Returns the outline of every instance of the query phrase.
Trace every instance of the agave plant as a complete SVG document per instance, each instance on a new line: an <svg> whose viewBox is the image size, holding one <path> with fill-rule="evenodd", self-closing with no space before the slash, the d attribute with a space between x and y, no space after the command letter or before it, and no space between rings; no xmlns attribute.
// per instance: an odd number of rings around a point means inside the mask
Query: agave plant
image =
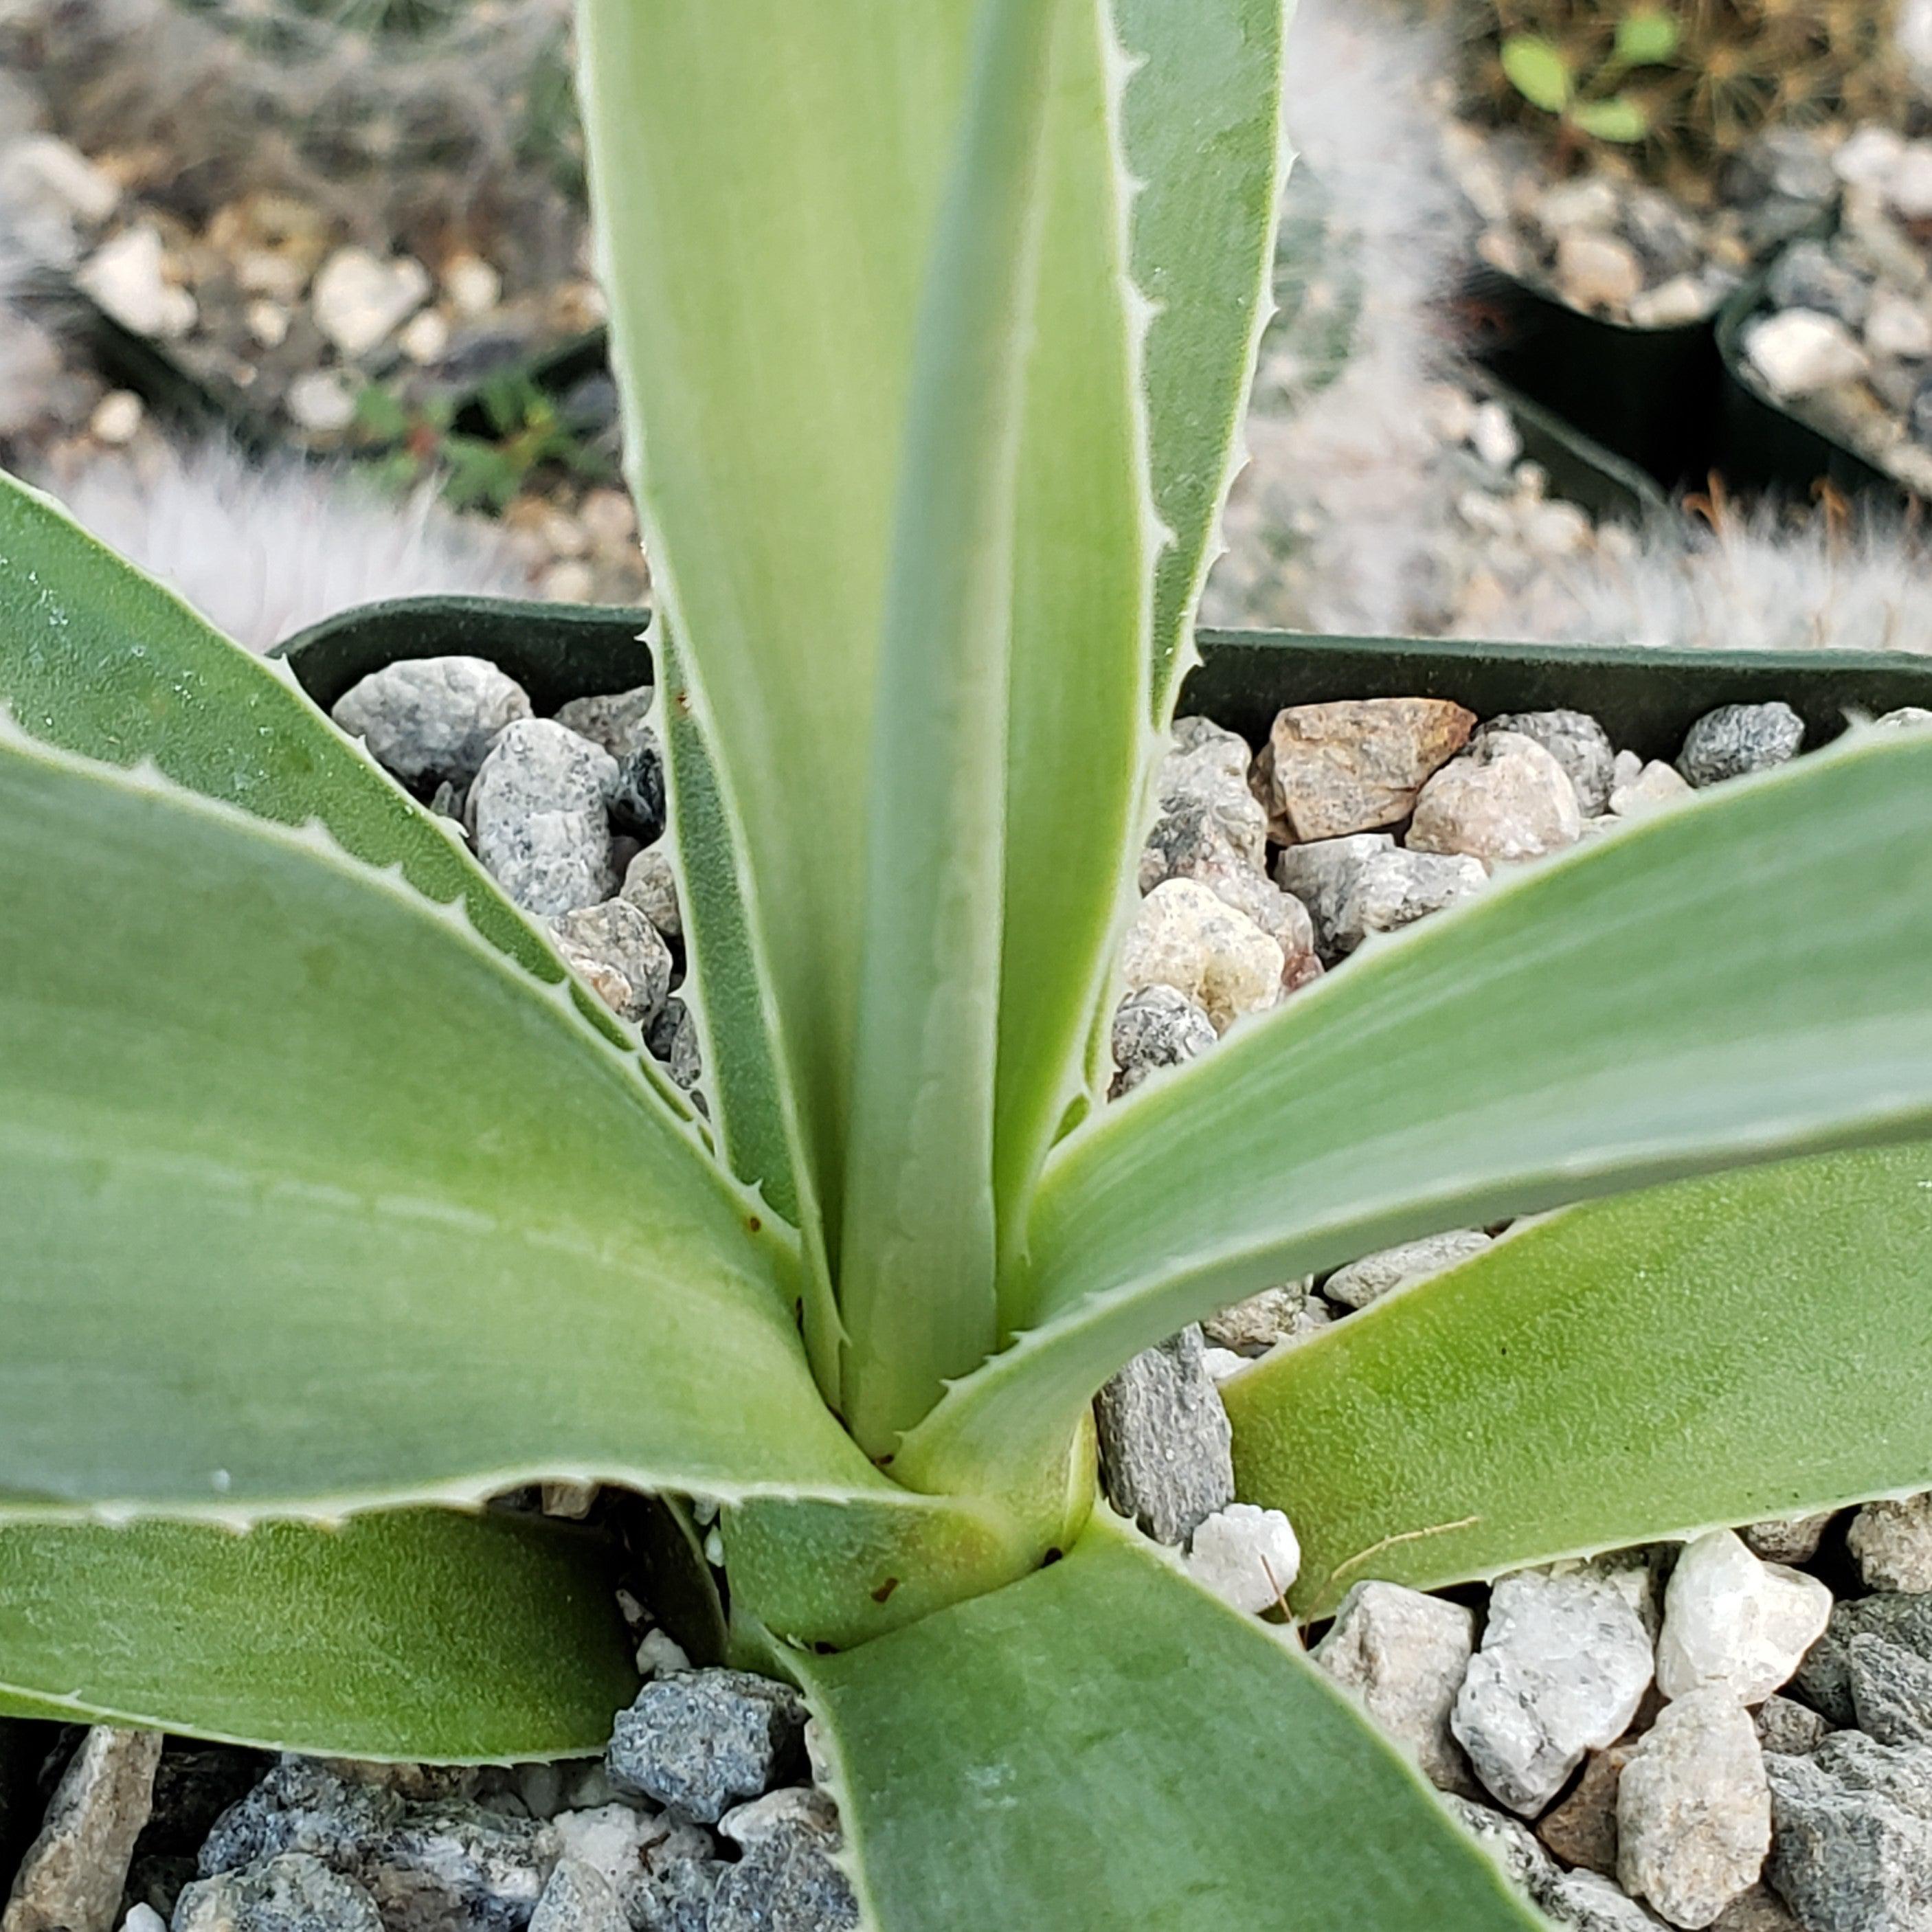
<svg viewBox="0 0 1932 1932"><path fill-rule="evenodd" d="M541 1478L718 1502L734 1652L798 1682L824 1721L859 1896L877 1926L1523 1928L1528 1909L1283 1626L1234 1611L1094 1501L1089 1401L1110 1373L1181 1324L1269 1283L1443 1227L1572 1205L1231 1384L1244 1491L1291 1512L1307 1551L1292 1612L1318 1618L1362 1576L1431 1584L1932 1481L1932 1157L1912 1142L1932 1120L1932 742L1870 734L1550 863L1360 956L1196 1063L1097 1108L1109 964L1252 358L1281 169L1277 0L588 0L585 96L632 454L659 599L653 630L711 1112L698 1120L461 849L292 688L17 486L0 495L0 1694L5 1707L356 1756L478 1762L595 1750L633 1684L595 1546L569 1526L476 1506Z"/></svg>

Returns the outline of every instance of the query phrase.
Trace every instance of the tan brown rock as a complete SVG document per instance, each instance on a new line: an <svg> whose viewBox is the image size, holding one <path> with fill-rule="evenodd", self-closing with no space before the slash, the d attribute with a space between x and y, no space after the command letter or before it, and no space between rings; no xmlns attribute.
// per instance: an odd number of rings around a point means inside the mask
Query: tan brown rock
<svg viewBox="0 0 1932 1932"><path fill-rule="evenodd" d="M150 1816L154 1775L163 1742L159 1732L95 1727L88 1731L68 1767L49 1806L42 1832L21 1862L0 1926L6 1932L112 1932L134 1842Z"/></svg>
<svg viewBox="0 0 1932 1932"><path fill-rule="evenodd" d="M1270 833L1280 843L1326 839L1398 824L1409 816L1421 785L1466 744L1477 722L1474 714L1449 700L1418 698L1341 701L1291 707L1278 714L1254 772L1256 792L1270 815Z"/></svg>
<svg viewBox="0 0 1932 1932"><path fill-rule="evenodd" d="M1581 836L1581 818L1573 783L1553 757L1540 745L1520 734L1498 731L1484 736L1470 752L1444 766L1426 783L1417 801L1408 842L1413 850L1469 855L1488 865L1536 856L1574 844Z"/></svg>
<svg viewBox="0 0 1932 1932"><path fill-rule="evenodd" d="M1614 1879L1616 1873L1618 1846L1616 1808L1618 1784L1634 1738L1627 1738L1605 1750L1590 1753L1573 1791L1539 1821L1534 1829L1546 1848L1569 1866L1585 1868Z"/></svg>

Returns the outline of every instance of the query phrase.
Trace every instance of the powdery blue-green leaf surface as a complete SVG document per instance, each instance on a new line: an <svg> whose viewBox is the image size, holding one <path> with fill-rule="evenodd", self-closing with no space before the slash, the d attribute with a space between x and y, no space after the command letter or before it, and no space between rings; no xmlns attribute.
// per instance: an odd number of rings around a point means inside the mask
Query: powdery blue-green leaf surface
<svg viewBox="0 0 1932 1932"><path fill-rule="evenodd" d="M1126 160L1141 186L1132 202L1132 275L1154 310L1145 344L1144 376L1154 502L1172 538L1158 558L1152 637L1156 721L1164 722L1181 674L1193 658L1190 632L1202 584L1214 556L1218 517L1239 450L1238 431L1269 304L1276 211L1288 156L1280 124L1282 72L1290 6L1280 0L1210 0L1178 7L1169 0L1112 0L1120 45L1137 65L1127 82L1124 105Z"/></svg>
<svg viewBox="0 0 1932 1932"><path fill-rule="evenodd" d="M1533 1932L1540 1922L1508 1893L1498 1870L1451 1822L1418 1774L1282 1634L1209 1597L1130 1530L1099 1520L1061 1563L847 1654L795 1661L836 1760L842 1814L860 1887L880 1932L984 1926L1108 1932L1135 1925L1188 1932L1266 1927L1272 1932L1327 1932L1342 1925L1430 1928L1431 1932Z"/></svg>
<svg viewBox="0 0 1932 1932"><path fill-rule="evenodd" d="M966 94L976 0L748 0L723 32L712 0L590 0L582 13L585 114L593 199L609 274L613 352L626 402L627 448L656 587L701 699L722 785L743 830L788 1066L820 1199L842 1198L838 1156L855 1033L874 688L922 291Z"/></svg>
<svg viewBox="0 0 1932 1932"><path fill-rule="evenodd" d="M398 865L419 890L441 903L463 898L478 931L542 978L561 981L564 971L548 948L457 843L319 713L282 667L253 656L220 634L176 596L119 560L46 497L0 471L0 704L31 736L86 757L124 766L150 760L179 784L284 825L321 820L346 851L376 866Z"/></svg>
<svg viewBox="0 0 1932 1932"><path fill-rule="evenodd" d="M1827 1507L1932 1484L1932 1148L1916 1143L1734 1172L1570 1210L1522 1228L1470 1263L1398 1294L1226 1384L1241 1494L1290 1511L1305 1550L1297 1607L1318 1616L1364 1576L1431 1587L1556 1558Z"/></svg>
<svg viewBox="0 0 1932 1932"><path fill-rule="evenodd" d="M804 1158L795 1102L776 1036L779 1024L743 868L744 837L723 794L692 692L667 625L654 632L665 698L660 717L688 974L685 990L700 1028L706 1088L721 1153L728 1166L802 1234L802 1332L820 1390L833 1399L838 1390L840 1330L811 1170Z"/></svg>
<svg viewBox="0 0 1932 1932"><path fill-rule="evenodd" d="M1023 1230L1026 1196L1084 1072L1085 1044L1127 904L1150 742L1146 725L1151 525L1136 310L1128 287L1127 190L1118 157L1117 66L1102 8L1080 4L1063 8L1048 150L1042 172L1040 272L1026 387L1012 595L1010 680L1006 706L1003 898L994 1172L1003 1234L1010 1246Z"/></svg>
<svg viewBox="0 0 1932 1932"><path fill-rule="evenodd" d="M1932 1108L1932 744L1870 739L1721 789L1491 890L1474 903L1370 948L1277 1012L1232 1035L1215 1053L1142 1090L1062 1144L1043 1181L1031 1234L1033 1332L946 1398L895 1466L936 1482L1035 1454L1119 1363L1189 1320L1264 1286L1420 1234L1733 1164L1923 1132Z"/></svg>
<svg viewBox="0 0 1932 1932"><path fill-rule="evenodd" d="M172 787L9 737L0 752L0 1502L18 1513L116 1504L202 1514L482 1492L527 1476L584 1474L698 1492L885 1486L820 1406L797 1336L793 1248L636 1080L634 1059L588 1024L563 989L543 985L399 878L350 861L319 834L291 832Z"/></svg>
<svg viewBox="0 0 1932 1932"><path fill-rule="evenodd" d="M186 1735L359 1758L502 1761L599 1752L637 1685L604 1546L583 1532L527 1518L418 1509L359 1518L338 1528L280 1523L247 1532L188 1524L11 1526L0 1529L0 1712L23 1716L166 1728Z"/></svg>
<svg viewBox="0 0 1932 1932"><path fill-rule="evenodd" d="M1091 0L983 0L972 38L968 78L922 282L883 610L869 784L858 1028L849 1089L838 1291L847 1334L842 1410L860 1442L884 1454L937 1397L945 1378L970 1370L997 1340L994 1093L1000 1030L1008 646L1021 642L1014 605L1022 398L1042 244L1040 208L1061 151L1047 130L1060 115L1055 55L1098 76L1099 36ZM1083 174L1112 170L1103 119L1076 158Z"/></svg>

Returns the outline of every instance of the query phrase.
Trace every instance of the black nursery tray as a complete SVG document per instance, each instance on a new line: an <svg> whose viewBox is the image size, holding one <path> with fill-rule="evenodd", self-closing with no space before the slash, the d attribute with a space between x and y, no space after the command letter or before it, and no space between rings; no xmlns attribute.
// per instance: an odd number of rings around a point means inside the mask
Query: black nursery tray
<svg viewBox="0 0 1932 1932"><path fill-rule="evenodd" d="M1721 467L1723 367L1717 344L1715 318L1648 330L1581 312L1529 284L1486 269L1471 280L1462 304L1479 342L1482 363L1504 382L1595 444L1643 472L1663 490L1702 484L1714 467Z"/></svg>
<svg viewBox="0 0 1932 1932"><path fill-rule="evenodd" d="M1762 653L1331 637L1274 632L1203 631L1198 638L1202 661L1183 686L1181 711L1208 716L1258 745L1279 710L1290 705L1364 698L1425 695L1454 698L1480 715L1567 706L1595 716L1616 743L1651 758L1674 757L1690 723L1719 704L1783 700L1804 719L1808 748L1837 736L1852 714L1876 715L1907 704L1932 709L1932 657L1846 652ZM652 680L644 610L478 598L422 598L375 604L342 614L290 640L281 650L304 688L326 709L360 678L394 660L458 652L492 659L524 686L539 710L551 710L573 697L628 688Z"/></svg>
<svg viewBox="0 0 1932 1932"><path fill-rule="evenodd" d="M1745 328L1766 307L1767 291L1774 260L1736 292L1719 316L1716 340L1724 369L1720 406L1726 482L1746 490L1774 490L1799 502L1808 501L1822 482L1846 496L1890 507L1904 508L1912 498L1904 484L1852 446L1772 398L1750 375L1742 342Z"/></svg>

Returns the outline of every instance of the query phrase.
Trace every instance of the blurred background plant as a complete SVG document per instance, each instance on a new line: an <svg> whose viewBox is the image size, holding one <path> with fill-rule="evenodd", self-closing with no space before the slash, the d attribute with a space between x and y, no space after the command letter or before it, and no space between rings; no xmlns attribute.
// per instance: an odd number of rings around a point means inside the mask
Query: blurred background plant
<svg viewBox="0 0 1932 1932"><path fill-rule="evenodd" d="M1834 119L1894 123L1902 117L1910 92L1899 36L1900 0L1469 0L1464 12L1472 96L1498 120L1550 142L1565 163L1580 158L1593 142L1635 148L1652 174L1666 180L1709 172L1768 128L1813 125Z"/></svg>

